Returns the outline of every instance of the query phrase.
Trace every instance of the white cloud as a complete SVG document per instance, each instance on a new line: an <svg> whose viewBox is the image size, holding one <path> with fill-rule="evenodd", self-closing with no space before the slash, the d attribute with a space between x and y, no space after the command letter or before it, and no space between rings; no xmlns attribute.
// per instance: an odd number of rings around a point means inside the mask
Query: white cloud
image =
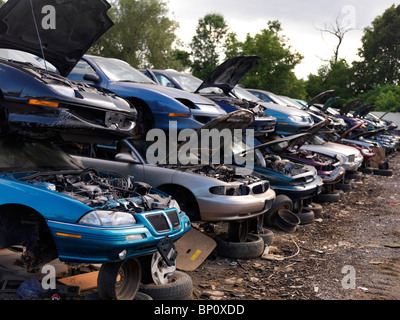
<svg viewBox="0 0 400 320"><path fill-rule="evenodd" d="M345 35L344 41L340 48L339 54L340 58L344 58L351 62L357 59L357 52L361 45L361 38L365 27L370 25L373 19L380 15L393 4L397 5L400 1L386 0L377 1L373 0L338 0L334 1L324 0L320 1L316 0L267 0L167 0L171 13L171 17L179 23L180 27L177 33L181 40L188 44L194 36L198 21L208 13L219 13L223 15L228 24L230 30L237 33L239 40L243 40L248 33L252 36L260 32L263 28L267 28L267 20L280 20L283 33L289 40L289 44L293 50L302 54L304 58L301 64L294 70L299 78L306 78L308 74L317 72L318 68L327 60L333 56L333 50L337 43L336 38L327 34L321 34L316 27L334 21L340 12L354 20L359 29L350 32Z"/></svg>

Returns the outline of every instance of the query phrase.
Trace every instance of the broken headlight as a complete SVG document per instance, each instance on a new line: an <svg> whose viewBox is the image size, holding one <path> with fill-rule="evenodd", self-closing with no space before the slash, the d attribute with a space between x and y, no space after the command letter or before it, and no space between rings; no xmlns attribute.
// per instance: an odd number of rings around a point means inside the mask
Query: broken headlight
<svg viewBox="0 0 400 320"><path fill-rule="evenodd" d="M114 226L131 225L136 223L136 221L132 214L123 212L122 212L95 210L96 211L91 211L84 215L77 223L84 224L100 226Z"/></svg>

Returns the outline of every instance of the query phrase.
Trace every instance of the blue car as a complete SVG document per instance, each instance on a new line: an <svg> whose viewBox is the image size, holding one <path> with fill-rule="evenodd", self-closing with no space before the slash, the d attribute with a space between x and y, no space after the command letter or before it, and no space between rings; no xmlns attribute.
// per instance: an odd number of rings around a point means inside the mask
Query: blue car
<svg viewBox="0 0 400 320"><path fill-rule="evenodd" d="M164 86L178 89L189 92L192 92L212 100L228 113L242 109L246 109L251 111L256 115L255 120L245 129L253 129L256 136L263 136L274 132L277 119L265 112L266 108L260 101L253 101L237 94L237 85L244 76L253 68L258 64L259 56L239 56L227 60L212 71L204 81L191 75L171 70L153 70L147 69L141 71L149 78Z"/></svg>
<svg viewBox="0 0 400 320"><path fill-rule="evenodd" d="M174 120L177 124L177 130L188 129L199 129L205 124L218 117L227 113L216 104L210 100L201 96L171 88L167 88L159 85L154 82L124 61L118 59L98 57L85 54L68 76L70 80L88 84L95 87L102 88L117 94L132 103L135 107L138 113L136 135L144 136L147 131L153 128L158 128L167 131L170 129L170 122Z"/></svg>
<svg viewBox="0 0 400 320"><path fill-rule="evenodd" d="M143 183L134 182L128 177L116 174L112 176L103 176L93 168L85 168L65 153L52 144L33 140L17 135L0 135L0 227L2 231L0 235L0 249L23 246L24 250L19 261L20 265L32 270L43 264L56 258L66 262L93 263L107 263L118 262L156 252L159 245L164 241L175 241L190 229L189 218L179 208L176 201L169 196Z"/></svg>

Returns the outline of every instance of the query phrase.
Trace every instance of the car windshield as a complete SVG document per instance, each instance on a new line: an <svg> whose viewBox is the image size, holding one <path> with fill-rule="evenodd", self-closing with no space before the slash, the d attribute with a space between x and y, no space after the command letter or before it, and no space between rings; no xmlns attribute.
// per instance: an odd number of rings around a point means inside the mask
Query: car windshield
<svg viewBox="0 0 400 320"><path fill-rule="evenodd" d="M132 67L127 63L121 60L108 58L101 58L97 57L92 59L98 66L103 72L109 80L113 81L122 82L130 82L150 84L156 84L156 83L136 69Z"/></svg>
<svg viewBox="0 0 400 320"><path fill-rule="evenodd" d="M51 64L43 59L32 54L22 51L10 49L0 49L0 59L21 63L28 64L34 67L45 70L47 67L47 70L57 73L58 72L56 68Z"/></svg>
<svg viewBox="0 0 400 320"><path fill-rule="evenodd" d="M62 170L82 170L82 167L77 163L68 155L51 144L37 141L33 141L17 136L9 137L0 137L0 172L5 173L15 173L49 170L59 171Z"/></svg>
<svg viewBox="0 0 400 320"><path fill-rule="evenodd" d="M180 86L184 91L193 92L202 84L202 80L191 75L186 74L182 73L173 73L169 75L180 85Z"/></svg>
<svg viewBox="0 0 400 320"><path fill-rule="evenodd" d="M233 92L237 98L246 100L251 101L261 101L258 97L253 94L245 89L238 86L236 86L233 91Z"/></svg>

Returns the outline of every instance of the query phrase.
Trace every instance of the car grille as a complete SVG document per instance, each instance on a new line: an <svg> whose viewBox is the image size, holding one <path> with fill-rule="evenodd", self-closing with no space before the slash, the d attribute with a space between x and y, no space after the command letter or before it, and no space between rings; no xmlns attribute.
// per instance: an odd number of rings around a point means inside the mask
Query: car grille
<svg viewBox="0 0 400 320"><path fill-rule="evenodd" d="M179 228L180 227L180 223L179 218L175 210L171 211L166 212L166 214L162 213L161 213L145 215L147 220L158 233L162 233L171 231L171 225L173 230L175 230Z"/></svg>
<svg viewBox="0 0 400 320"><path fill-rule="evenodd" d="M269 190L270 185L269 181L265 181L267 182L263 182L259 184L258 184L252 188L253 195L254 194L261 194Z"/></svg>
<svg viewBox="0 0 400 320"><path fill-rule="evenodd" d="M348 162L355 162L355 155L351 155L349 156L348 156L347 160L348 158Z"/></svg>

